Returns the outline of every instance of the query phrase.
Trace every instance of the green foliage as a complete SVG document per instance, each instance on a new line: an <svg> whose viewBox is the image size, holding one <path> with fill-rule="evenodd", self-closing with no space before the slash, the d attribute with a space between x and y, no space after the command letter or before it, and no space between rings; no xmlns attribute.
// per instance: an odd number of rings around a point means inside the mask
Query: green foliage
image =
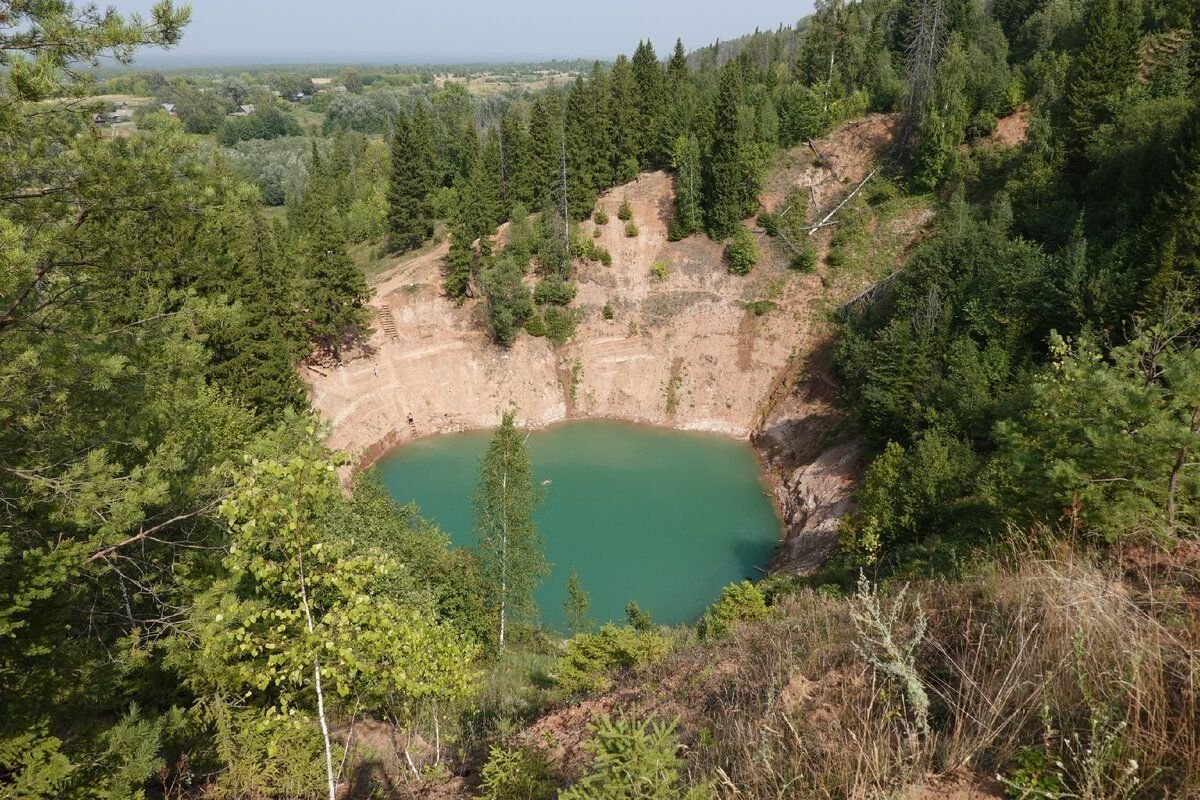
<svg viewBox="0 0 1200 800"><path fill-rule="evenodd" d="M578 287L572 282L564 281L556 275L539 282L535 289L533 297L535 302L540 305L546 305L567 306L574 298Z"/></svg>
<svg viewBox="0 0 1200 800"><path fill-rule="evenodd" d="M401 115L395 119L391 147L391 160L388 190L388 218L389 246L396 251L406 251L418 248L434 232L429 213L428 198L434 186L434 173L433 154L427 119Z"/></svg>
<svg viewBox="0 0 1200 800"><path fill-rule="evenodd" d="M638 631L644 632L653 630L655 626L652 619L648 613L644 611L636 601L630 601L624 608L628 624Z"/></svg>
<svg viewBox="0 0 1200 800"><path fill-rule="evenodd" d="M597 225L602 226L609 224L609 214L602 208L597 208L593 215L593 220Z"/></svg>
<svg viewBox="0 0 1200 800"><path fill-rule="evenodd" d="M580 309L571 309L558 306L550 306L545 309L546 336L549 340L557 345L562 345L574 335L581 313Z"/></svg>
<svg viewBox="0 0 1200 800"><path fill-rule="evenodd" d="M474 525L484 582L498 617L497 639L500 649L504 649L506 631L509 621L528 622L536 620L538 611L533 595L535 587L550 571L543 553L543 545L533 520L533 513L540 499L534 485L532 467L525 444L525 434L516 427L514 411L505 413L481 462L479 483L474 498L475 516Z"/></svg>
<svg viewBox="0 0 1200 800"><path fill-rule="evenodd" d="M973 487L978 465L970 447L935 428L923 434L911 449L907 450L895 442L889 442L883 453L871 463L864 478L858 511L843 520L840 535L843 556L852 564L871 564L883 553L950 528L959 509L956 501Z"/></svg>
<svg viewBox="0 0 1200 800"><path fill-rule="evenodd" d="M1082 155L1088 142L1102 124L1109 121L1122 93L1135 77L1137 34L1132 15L1116 0L1097 0L1088 7L1084 27L1082 48L1073 64L1066 99L1068 105L1066 143L1072 154L1078 157Z"/></svg>
<svg viewBox="0 0 1200 800"><path fill-rule="evenodd" d="M227 118L221 126L218 136L219 141L224 147L232 146L242 141L260 139L267 140L285 137L298 137L303 133L295 117L272 104L266 108L258 109L246 116Z"/></svg>
<svg viewBox="0 0 1200 800"><path fill-rule="evenodd" d="M747 580L725 586L719 597L703 614L698 625L698 631L703 639L715 639L727 635L736 623L763 619L768 612L764 595L758 587Z"/></svg>
<svg viewBox="0 0 1200 800"><path fill-rule="evenodd" d="M625 222L631 221L633 217L633 212L628 197L624 197L619 207L618 214L618 219Z"/></svg>
<svg viewBox="0 0 1200 800"><path fill-rule="evenodd" d="M761 317L773 311L777 308L777 302L766 299L760 299L752 301L743 301L743 308L757 316Z"/></svg>
<svg viewBox="0 0 1200 800"><path fill-rule="evenodd" d="M681 239L702 229L703 225L703 180L700 143L694 135L686 137L680 136L673 146L672 165L675 171L676 209L673 224L674 239Z"/></svg>
<svg viewBox="0 0 1200 800"><path fill-rule="evenodd" d="M534 311L529 314L525 322L524 327L529 335L537 338L546 337L548 332L545 320L540 312Z"/></svg>
<svg viewBox="0 0 1200 800"><path fill-rule="evenodd" d="M596 632L577 635L567 642L566 649L554 668L553 677L557 685L569 693L602 692L609 686L611 671L659 661L667 655L671 647L670 639L656 630L640 630L606 623Z"/></svg>
<svg viewBox="0 0 1200 800"><path fill-rule="evenodd" d="M511 258L504 257L484 272L482 283L483 291L486 299L489 324L493 338L500 346L508 347L512 345L520 328L531 315L533 308L532 298L528 288L523 282L523 272Z"/></svg>
<svg viewBox="0 0 1200 800"><path fill-rule="evenodd" d="M816 249L810 243L805 242L792 257L789 263L792 268L806 274L814 272L816 268L818 260Z"/></svg>
<svg viewBox="0 0 1200 800"><path fill-rule="evenodd" d="M1053 368L1032 383L1029 413L997 426L1001 462L1007 466L1011 507L1027 509L1035 518L1050 522L1060 518L1073 529L1114 541L1128 534L1168 535L1195 525L1200 497L1200 473L1187 466L1188 454L1196 449L1200 424L1200 350L1170 327L1154 326L1144 330L1129 343L1102 354L1093 338L1085 337L1072 347L1056 335L1052 338Z"/></svg>
<svg viewBox="0 0 1200 800"><path fill-rule="evenodd" d="M757 263L760 257L759 247L752 233L744 227L740 225L734 230L732 242L727 246L725 253L729 272L738 275L747 275Z"/></svg>
<svg viewBox="0 0 1200 800"><path fill-rule="evenodd" d="M590 600L589 594L583 588L578 576L577 571L573 568L568 579L566 596L564 600L563 608L568 632L573 636L587 632L593 624L589 618Z"/></svg>
<svg viewBox="0 0 1200 800"><path fill-rule="evenodd" d="M612 320L615 316L613 307L611 301L606 301L604 307L603 305L602 314L603 318L607 320Z"/></svg>
<svg viewBox="0 0 1200 800"><path fill-rule="evenodd" d="M557 792L557 788L550 765L542 752L534 747L512 748L493 746L481 771L481 800L553 800Z"/></svg>
<svg viewBox="0 0 1200 800"><path fill-rule="evenodd" d="M669 265L664 261L660 260L655 262L652 266L651 273L658 281L665 281L669 275Z"/></svg>
<svg viewBox="0 0 1200 800"><path fill-rule="evenodd" d="M625 717L612 718L606 715L600 717L589 726L590 737L585 746L593 760L587 774L559 796L565 800L704 800L716 797L709 785L701 785L688 789L683 786L683 761L680 755L681 746L675 734L675 724L665 724L651 720L636 721Z"/></svg>

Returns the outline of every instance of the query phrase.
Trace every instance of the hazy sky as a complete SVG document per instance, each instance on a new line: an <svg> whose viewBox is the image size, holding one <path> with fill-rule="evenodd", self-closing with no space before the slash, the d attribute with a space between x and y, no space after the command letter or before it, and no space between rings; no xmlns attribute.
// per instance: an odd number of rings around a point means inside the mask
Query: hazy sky
<svg viewBox="0 0 1200 800"><path fill-rule="evenodd" d="M221 56L253 61L290 59L317 60L330 57L403 63L436 60L485 60L578 57L610 59L620 52L631 53L639 39L649 37L663 56L680 36L689 49L754 31L792 23L811 10L811 0L692 0L685 2L645 0L420 0L192 0L193 19L179 48L164 59L170 64ZM144 11L152 4L150 0L111 0L121 11Z"/></svg>

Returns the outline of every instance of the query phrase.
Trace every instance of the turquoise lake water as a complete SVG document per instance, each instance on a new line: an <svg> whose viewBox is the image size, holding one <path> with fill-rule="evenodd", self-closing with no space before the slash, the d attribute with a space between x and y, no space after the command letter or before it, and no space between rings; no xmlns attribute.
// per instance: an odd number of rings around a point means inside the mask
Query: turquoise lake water
<svg viewBox="0 0 1200 800"><path fill-rule="evenodd" d="M570 571L574 567L591 599L591 617L598 622L622 619L625 605L634 598L660 624L692 623L728 582L758 576L756 569L769 561L780 539L780 522L765 493L756 456L748 444L711 435L676 432L612 422L570 422L530 434L529 451L538 483L544 482L544 502L534 518L554 569L536 594L545 625L560 631L563 621L562 604ZM488 431L425 438L394 451L375 465L393 496L403 503L414 501L460 545L473 546L471 497L476 487L479 461L491 436Z"/></svg>

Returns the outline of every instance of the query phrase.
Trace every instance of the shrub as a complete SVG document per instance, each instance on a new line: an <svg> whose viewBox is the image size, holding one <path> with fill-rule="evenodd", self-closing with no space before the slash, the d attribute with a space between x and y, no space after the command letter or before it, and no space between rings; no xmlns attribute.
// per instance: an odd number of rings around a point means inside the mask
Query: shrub
<svg viewBox="0 0 1200 800"><path fill-rule="evenodd" d="M626 237L632 238L639 235L639 230L635 222L629 221L625 227L625 233Z"/></svg>
<svg viewBox="0 0 1200 800"><path fill-rule="evenodd" d="M750 231L739 225L734 234L733 239L726 250L729 271L734 274L741 275L748 274L759 259L760 255L758 245Z"/></svg>
<svg viewBox="0 0 1200 800"><path fill-rule="evenodd" d="M622 221L628 222L633 219L633 214L631 205L627 197L623 199L618 211L618 218Z"/></svg>
<svg viewBox="0 0 1200 800"><path fill-rule="evenodd" d="M525 330L530 335L538 338L547 336L547 329L546 322L540 313L532 313L525 322Z"/></svg>
<svg viewBox="0 0 1200 800"><path fill-rule="evenodd" d="M778 236L779 232L778 220L776 219L775 215L767 212L763 212L758 216L757 221L758 225L762 228L767 235L773 237Z"/></svg>
<svg viewBox="0 0 1200 800"><path fill-rule="evenodd" d="M547 759L541 751L533 747L517 748L494 746L489 752L488 760L481 771L481 800L551 800L555 797L557 788Z"/></svg>
<svg viewBox="0 0 1200 800"><path fill-rule="evenodd" d="M534 293L534 301L541 306L546 304L564 306L570 303L576 295L577 287L573 282L565 281L556 276L541 281L536 287Z"/></svg>
<svg viewBox="0 0 1200 800"><path fill-rule="evenodd" d="M606 301L602 311L603 318L607 320L613 320L615 315L613 307L610 301Z"/></svg>
<svg viewBox="0 0 1200 800"><path fill-rule="evenodd" d="M814 247L810 244L805 243L798 251L793 254L790 264L792 268L804 273L810 273L814 271L817 264L817 253Z"/></svg>
<svg viewBox="0 0 1200 800"><path fill-rule="evenodd" d="M735 623L763 619L768 613L764 595L756 585L744 580L738 583L727 585L717 600L706 610L699 623L698 630L703 639L719 638L727 634Z"/></svg>
<svg viewBox="0 0 1200 800"><path fill-rule="evenodd" d="M625 608L626 617L630 625L637 630L642 631L647 631L651 630L655 627L651 616L641 608L639 604L635 601L630 601Z"/></svg>
<svg viewBox="0 0 1200 800"><path fill-rule="evenodd" d="M601 230L598 228L594 228L592 233L593 239L598 239L601 235Z"/></svg>
<svg viewBox="0 0 1200 800"><path fill-rule="evenodd" d="M600 226L607 225L609 221L609 214L602 208L598 208L593 215L594 222Z"/></svg>
<svg viewBox="0 0 1200 800"><path fill-rule="evenodd" d="M675 733L675 725L646 720L639 722L624 717L612 718L604 714L588 726L591 734L584 747L594 759L589 771L573 786L559 795L562 800L703 800L716 797L710 785L703 784L686 790L683 786L683 761L680 755L681 745Z"/></svg>
<svg viewBox="0 0 1200 800"><path fill-rule="evenodd" d="M610 252L604 248L598 247L597 252L600 263L606 267L612 267L612 257Z"/></svg>
<svg viewBox="0 0 1200 800"><path fill-rule="evenodd" d="M560 345L564 343L574 335L579 317L578 309L570 309L558 306L548 306L545 311L546 337L556 345Z"/></svg>
<svg viewBox="0 0 1200 800"><path fill-rule="evenodd" d="M661 260L654 263L651 269L653 276L660 281L665 281L669 274L669 265L664 261Z"/></svg>
<svg viewBox="0 0 1200 800"><path fill-rule="evenodd" d="M638 630L631 627L620 627L610 623L602 626L598 632L579 635L569 641L553 672L554 681L567 692L576 693L603 691L610 685L609 672L614 669L631 667L658 661L665 657L670 649L670 642L661 632L650 630Z"/></svg>
<svg viewBox="0 0 1200 800"><path fill-rule="evenodd" d="M762 316L776 309L777 305L773 300L761 299L760 300L748 301L743 302L743 308L751 312L756 316Z"/></svg>
<svg viewBox="0 0 1200 800"><path fill-rule="evenodd" d="M509 259L503 259L485 273L482 283L487 302L489 324L495 341L505 347L511 346L519 329L530 315L532 304L529 290L522 281L522 272L518 265Z"/></svg>

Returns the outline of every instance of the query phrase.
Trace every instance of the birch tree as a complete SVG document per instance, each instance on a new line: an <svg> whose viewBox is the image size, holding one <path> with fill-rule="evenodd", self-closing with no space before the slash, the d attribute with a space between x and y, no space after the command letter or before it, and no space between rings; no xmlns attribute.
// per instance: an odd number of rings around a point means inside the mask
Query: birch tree
<svg viewBox="0 0 1200 800"><path fill-rule="evenodd" d="M479 484L474 498L475 512L475 530L484 578L498 615L498 645L503 652L509 622L531 621L537 618L538 610L533 595L535 587L550 571L543 552L543 544L533 520L533 513L540 499L534 485L532 466L526 447L527 435L515 425L515 411L505 413L482 460Z"/></svg>

